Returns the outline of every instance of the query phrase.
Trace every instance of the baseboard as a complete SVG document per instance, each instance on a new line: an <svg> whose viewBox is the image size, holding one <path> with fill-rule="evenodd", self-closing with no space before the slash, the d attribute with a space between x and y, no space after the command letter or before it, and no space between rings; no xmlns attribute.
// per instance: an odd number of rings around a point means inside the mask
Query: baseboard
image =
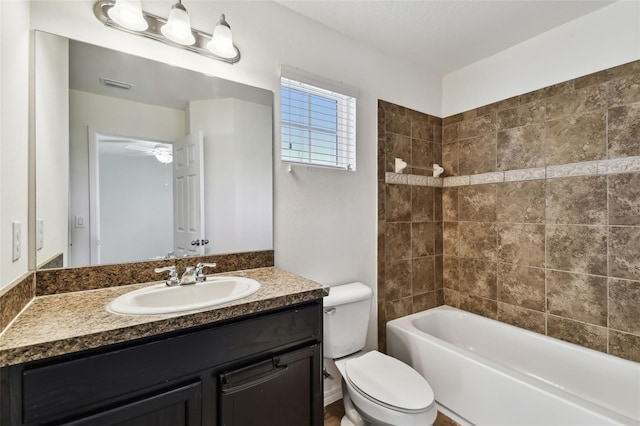
<svg viewBox="0 0 640 426"><path fill-rule="evenodd" d="M329 389L325 389L324 394L324 406L326 406L332 403L341 399L342 397L341 387L339 386L335 386Z"/></svg>

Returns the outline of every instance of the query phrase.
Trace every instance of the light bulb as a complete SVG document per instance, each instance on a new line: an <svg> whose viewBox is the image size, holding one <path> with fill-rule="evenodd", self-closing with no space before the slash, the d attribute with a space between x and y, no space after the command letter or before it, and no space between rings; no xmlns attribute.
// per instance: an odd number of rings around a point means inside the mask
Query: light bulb
<svg viewBox="0 0 640 426"><path fill-rule="evenodd" d="M189 16L186 10L187 9L179 2L173 5L166 24L161 27L162 34L170 40L175 43L183 45L191 45L195 43L195 38L192 33Z"/></svg>
<svg viewBox="0 0 640 426"><path fill-rule="evenodd" d="M223 14L215 28L210 42L206 46L208 50L217 55L224 58L233 58L237 56L237 53L233 43L231 30L229 25L225 19L225 15Z"/></svg>
<svg viewBox="0 0 640 426"><path fill-rule="evenodd" d="M148 27L148 23L144 18L142 12L141 0L116 0L115 5L108 10L108 17L118 24L128 29L135 31L145 31Z"/></svg>
<svg viewBox="0 0 640 426"><path fill-rule="evenodd" d="M173 155L171 150L167 148L161 147L154 149L153 154L156 159L161 163L165 164L169 164L172 163L173 159Z"/></svg>

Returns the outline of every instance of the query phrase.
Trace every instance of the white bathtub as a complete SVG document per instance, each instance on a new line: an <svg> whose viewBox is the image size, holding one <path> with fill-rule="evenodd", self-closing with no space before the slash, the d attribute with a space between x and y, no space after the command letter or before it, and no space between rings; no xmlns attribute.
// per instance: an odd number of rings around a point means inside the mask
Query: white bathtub
<svg viewBox="0 0 640 426"><path fill-rule="evenodd" d="M640 363L625 360L446 306L435 308L391 321L387 325L387 347L389 354L411 365L428 380L434 392L439 409L462 424L493 425L640 425Z"/></svg>

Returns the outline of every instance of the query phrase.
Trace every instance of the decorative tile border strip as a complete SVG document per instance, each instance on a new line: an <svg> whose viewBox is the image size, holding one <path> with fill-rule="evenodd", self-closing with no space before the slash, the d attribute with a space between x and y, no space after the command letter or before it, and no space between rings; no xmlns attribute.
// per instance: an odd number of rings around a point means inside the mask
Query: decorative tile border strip
<svg viewBox="0 0 640 426"><path fill-rule="evenodd" d="M388 172L385 175L385 182L389 184L399 184L419 186L444 187L454 187L495 183L574 177L630 173L640 172L640 156L624 158L555 165L545 167L513 170L502 172L496 172L440 178L418 175L407 175Z"/></svg>
<svg viewBox="0 0 640 426"><path fill-rule="evenodd" d="M419 186L439 187L443 187L443 179L429 176L408 174L408 175L389 172L386 172L385 177L385 183L390 184L395 184Z"/></svg>
<svg viewBox="0 0 640 426"><path fill-rule="evenodd" d="M473 175L470 176L470 185L474 185L494 183L499 183L504 181L504 172L494 172L490 173L486 173Z"/></svg>
<svg viewBox="0 0 640 426"><path fill-rule="evenodd" d="M429 186L438 187L443 187L443 178L429 177L428 178L428 182Z"/></svg>
<svg viewBox="0 0 640 426"><path fill-rule="evenodd" d="M387 172L385 175L385 183L392 184L402 184L407 185L408 183L408 175L407 175L396 173Z"/></svg>
<svg viewBox="0 0 640 426"><path fill-rule="evenodd" d="M555 165L546 167L546 178L556 178L569 177L598 175L598 161L589 161L591 162L574 163L559 165Z"/></svg>
<svg viewBox="0 0 640 426"><path fill-rule="evenodd" d="M443 187L447 187L466 186L470 184L470 176L457 176L453 177L448 177L444 178Z"/></svg>
<svg viewBox="0 0 640 426"><path fill-rule="evenodd" d="M598 162L598 174L618 174L625 173L640 172L640 157L629 157L625 158L606 160Z"/></svg>
<svg viewBox="0 0 640 426"><path fill-rule="evenodd" d="M407 176L408 178L408 183L409 185L420 186L428 186L428 177L423 175L415 175L411 174Z"/></svg>
<svg viewBox="0 0 640 426"><path fill-rule="evenodd" d="M536 180L545 179L546 175L546 169L543 167L539 168L522 169L507 171L506 170L504 182L514 182L521 181Z"/></svg>

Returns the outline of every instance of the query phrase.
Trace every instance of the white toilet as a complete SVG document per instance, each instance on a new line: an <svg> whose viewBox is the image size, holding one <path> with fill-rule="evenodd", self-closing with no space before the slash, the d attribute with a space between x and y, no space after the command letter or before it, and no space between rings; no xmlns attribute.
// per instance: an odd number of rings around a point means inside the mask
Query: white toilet
<svg viewBox="0 0 640 426"><path fill-rule="evenodd" d="M370 288L361 283L352 283L331 287L329 296L323 298L324 312L323 318L324 334L323 352L325 358L333 359L343 378L342 386L345 415L341 422L341 426L383 425L396 426L419 426L432 425L437 415L437 410L432 389L426 380L419 373L403 362L377 351L361 352L365 344L368 325L372 292Z"/></svg>

